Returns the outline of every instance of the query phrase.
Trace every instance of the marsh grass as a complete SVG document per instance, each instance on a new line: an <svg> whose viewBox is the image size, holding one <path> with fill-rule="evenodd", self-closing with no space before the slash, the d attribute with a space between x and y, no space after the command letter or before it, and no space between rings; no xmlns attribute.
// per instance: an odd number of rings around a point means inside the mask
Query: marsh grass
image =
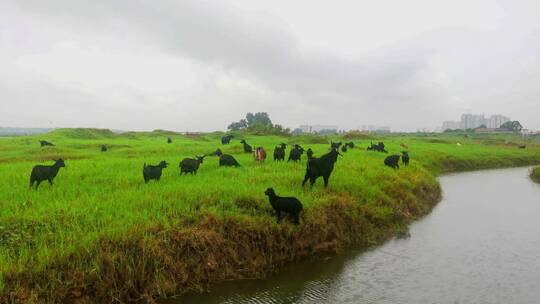
<svg viewBox="0 0 540 304"><path fill-rule="evenodd" d="M62 302L75 299L126 302L141 302L191 290L200 290L219 280L262 276L277 269L279 265L306 256L328 251L332 252L353 244L366 247L377 244L405 229L411 221L429 212L440 197L440 189L435 177L439 173L540 163L540 150L534 144L524 151L497 139L485 142L486 138L390 136L382 139L391 153L403 151L399 143L407 143L411 157L411 165L397 171L382 166L385 154L365 151L365 147L374 139L354 140L356 147L339 158L327 189L318 181L313 189L300 187L306 163L273 162L271 158L273 147L282 142L312 147L317 157L327 152L331 137L301 136L296 137L246 136L251 146L264 146L269 157L264 164L254 163L251 154L243 154L239 134L229 145L221 146L220 133L183 135L166 131L116 134L106 130L84 129L63 129L35 137L0 138L0 300L28 302ZM279 195L295 196L303 202L305 210L298 228L286 222L278 226L263 190L272 186ZM183 158L212 152L218 147L238 159L241 168L219 168L217 157L207 157L196 175L179 176L178 164ZM51 164L54 158L63 158L67 166L60 170L53 187L43 183L37 191L29 189L29 174L35 164ZM170 162L160 181L143 184L142 163L157 164L162 160ZM38 138L54 142L54 147L39 148ZM109 152L99 152L102 144L109 146ZM173 144L167 144L166 137L173 137Z"/></svg>
<svg viewBox="0 0 540 304"><path fill-rule="evenodd" d="M531 168L530 176L532 180L538 183L540 183L540 167L536 167L532 169Z"/></svg>

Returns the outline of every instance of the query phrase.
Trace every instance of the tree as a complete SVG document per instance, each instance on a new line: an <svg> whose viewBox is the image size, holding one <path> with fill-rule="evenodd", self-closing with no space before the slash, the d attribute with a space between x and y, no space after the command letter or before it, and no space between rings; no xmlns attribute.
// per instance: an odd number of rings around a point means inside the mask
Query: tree
<svg viewBox="0 0 540 304"><path fill-rule="evenodd" d="M248 126L248 127L253 125L258 124L262 125L266 127L272 127L272 122L269 116L266 112L258 112L254 114L250 113L247 113L246 118Z"/></svg>
<svg viewBox="0 0 540 304"><path fill-rule="evenodd" d="M510 121L506 122L499 127L502 129L507 129L516 132L520 132L523 128L523 127L519 121Z"/></svg>
<svg viewBox="0 0 540 304"><path fill-rule="evenodd" d="M239 121L231 123L227 128L232 131L237 131L246 129L251 127L256 129L267 128L273 128L273 125L268 114L265 112L258 112L254 114L252 113L247 113L246 118Z"/></svg>
<svg viewBox="0 0 540 304"><path fill-rule="evenodd" d="M270 134L283 135L290 134L290 129L277 124L274 126L269 116L266 112L258 112L254 114L252 113L247 113L245 119L241 119L240 121L231 123L227 128L232 131L246 131L255 134Z"/></svg>
<svg viewBox="0 0 540 304"><path fill-rule="evenodd" d="M231 123L227 128L232 131L238 131L246 129L248 126L248 124L246 120L244 119L239 120L241 121Z"/></svg>

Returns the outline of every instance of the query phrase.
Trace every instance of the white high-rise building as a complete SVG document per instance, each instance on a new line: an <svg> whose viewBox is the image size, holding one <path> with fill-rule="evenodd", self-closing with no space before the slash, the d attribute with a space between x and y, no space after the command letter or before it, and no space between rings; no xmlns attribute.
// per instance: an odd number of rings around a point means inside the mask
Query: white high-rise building
<svg viewBox="0 0 540 304"><path fill-rule="evenodd" d="M486 119L484 115L466 114L461 114L461 121L447 121L443 122L442 131L450 129L451 130L460 129L464 130L469 129L474 129L484 125L488 128L492 129L496 129L506 122L511 121L508 117L498 114L493 115Z"/></svg>
<svg viewBox="0 0 540 304"><path fill-rule="evenodd" d="M461 129L472 129L477 128L482 125L486 124L486 120L483 114L482 115L466 114L462 114L461 119Z"/></svg>
<svg viewBox="0 0 540 304"><path fill-rule="evenodd" d="M510 121L510 118L507 117L499 114L495 114L497 115L493 115L487 119L487 123L486 124L488 128L500 128L500 126L506 122Z"/></svg>

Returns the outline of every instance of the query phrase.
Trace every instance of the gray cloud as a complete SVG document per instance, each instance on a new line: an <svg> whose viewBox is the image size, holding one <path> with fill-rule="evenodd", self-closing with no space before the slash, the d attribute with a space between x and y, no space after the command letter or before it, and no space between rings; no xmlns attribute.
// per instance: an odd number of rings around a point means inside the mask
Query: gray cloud
<svg viewBox="0 0 540 304"><path fill-rule="evenodd" d="M48 111L55 124L138 129L164 128L205 130L222 128L248 111L268 111L276 121L292 127L305 122L338 124L342 127L354 128L367 123L386 124L402 129L433 127L443 120L455 118L463 111L508 114L534 128L540 128L531 111L539 113L540 107L536 101L539 91L535 84L540 80L538 28L524 21L534 19L526 9L531 6L506 8L506 27L489 30L462 28L438 28L396 41L368 54L345 56L327 50L305 49L286 21L266 13L250 13L232 6L198 1L32 1L11 1L0 7L8 18L0 32L0 46L9 46L0 54L13 73L0 72L0 107L8 108L1 120L20 125L43 124L38 114ZM181 58L192 70L176 69L169 71L174 77L194 71L196 82L182 87L183 78L164 89L144 84L144 80L166 78L168 73L144 76L142 80L118 81L114 78L106 88L94 74L87 73L83 64L78 79L69 73L59 73L49 66L20 65L37 53L46 58L60 43L75 43L77 52L89 52L91 57L94 47L103 53L134 54L144 60L145 56L160 57L167 63ZM95 61L103 74L110 74L114 68L106 62ZM522 21L517 26L512 23L516 18ZM24 107L20 105L37 104L41 106ZM352 35L351 39L363 39Z"/></svg>

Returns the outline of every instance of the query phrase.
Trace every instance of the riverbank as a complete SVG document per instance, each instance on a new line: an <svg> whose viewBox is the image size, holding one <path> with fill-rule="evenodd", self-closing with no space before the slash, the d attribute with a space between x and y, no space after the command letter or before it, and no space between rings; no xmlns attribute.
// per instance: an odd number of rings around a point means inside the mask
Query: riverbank
<svg viewBox="0 0 540 304"><path fill-rule="evenodd" d="M211 152L218 146L219 135L192 136L166 135L175 137L173 144L166 144L164 134L75 134L58 132L47 139L57 143L57 147L45 150L33 147L35 138L13 139L0 153L0 173L10 181L0 191L1 219L10 225L0 228L2 288L0 298L3 302L132 302L145 303L177 294L205 290L215 282L234 279L262 277L278 270L280 266L310 256L336 252L352 245L364 248L376 245L407 229L408 224L431 211L442 195L435 176L443 172L536 164L540 163L540 149L534 148L522 151L511 145L486 145L471 139L456 145L454 138L385 138L389 151L399 152L404 141L410 146L412 165L397 171L383 167L384 154L364 151L369 141L355 140L357 147L339 159L327 190L319 184L312 190L302 189L300 185L305 165L268 161L263 165L254 163L250 155L242 154L238 143L222 147L225 153L234 154L242 165L240 169L218 168L216 158L207 158L196 176L179 177L175 163L182 157ZM263 190L272 185L279 194L296 196L304 203L305 211L298 227L288 223L276 224ZM53 187L44 184L38 192L27 192L27 175L34 162L58 156L66 159L66 169L60 172ZM248 142L266 147L268 152L278 142L297 143L312 148L318 156L328 150L327 139L306 137L298 138L252 136L247 138ZM160 182L144 185L139 173L142 162L156 163L163 159L172 163ZM109 155L96 151L103 142L111 146Z"/></svg>
<svg viewBox="0 0 540 304"><path fill-rule="evenodd" d="M540 167L536 167L532 169L531 168L530 177L534 182L540 183Z"/></svg>

